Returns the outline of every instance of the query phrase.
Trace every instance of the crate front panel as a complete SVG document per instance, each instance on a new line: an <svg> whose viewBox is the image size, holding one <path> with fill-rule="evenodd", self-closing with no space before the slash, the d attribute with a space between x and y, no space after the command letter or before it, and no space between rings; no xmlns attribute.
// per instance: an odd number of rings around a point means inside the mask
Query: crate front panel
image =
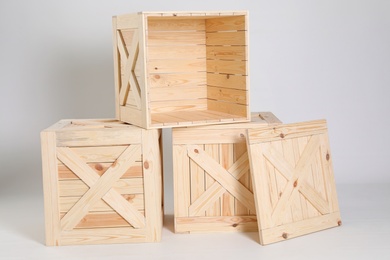
<svg viewBox="0 0 390 260"><path fill-rule="evenodd" d="M207 232L230 231L257 231L257 226L253 193L249 167L248 155L244 135L245 129L241 128L231 129L222 129L217 126L213 130L211 125L208 129L202 128L183 128L173 129L174 194L175 206L175 232ZM202 136L212 136L208 139L203 139Z"/></svg>
<svg viewBox="0 0 390 260"><path fill-rule="evenodd" d="M250 154L252 177L254 181L254 187L259 225L260 243L265 244L280 241L335 226L341 223L337 199L328 138L325 121L316 121L305 123L286 125L271 129L255 130L257 129L248 130L248 141Z"/></svg>
<svg viewBox="0 0 390 260"><path fill-rule="evenodd" d="M127 109L120 109L121 119L147 128L156 128L195 125L213 124L236 121L241 122L249 121L248 53L247 26L247 13L221 13L209 14L201 13L145 13L137 14L143 22L138 22L141 27L133 28L126 27L118 30L119 24L115 28L119 33L114 40L118 42L117 47L114 52L117 56L121 72L118 84L126 88L124 92L120 90L119 98L120 105ZM138 30L138 35L144 34L143 43L138 43L139 50L136 59L129 65L125 65L129 59L134 36ZM125 20L130 20L131 15L117 17L118 21ZM138 99L145 103L145 109L139 106ZM141 117L146 119L144 126L138 122ZM123 102L124 96L129 101ZM136 87L132 88L132 82ZM138 115L134 116L139 110Z"/></svg>
<svg viewBox="0 0 390 260"><path fill-rule="evenodd" d="M143 153L150 150L159 156L159 135L151 133L155 140L145 141L145 134L151 134L142 129L132 130L126 127L114 129L96 128L92 125L82 127L71 124L68 128L60 129L56 132L42 132L42 147L48 146L47 137L53 138L51 159L43 152L43 164L54 162L52 170L44 170L45 204L46 214L53 220L53 224L47 223L46 227L47 237L53 237L47 240L48 245L86 244L101 243L151 242L160 239L151 235L149 230L157 228L159 220L150 221L151 216L158 218L155 212L161 212L161 201L150 197L150 186L157 187L161 186L161 171L159 159L155 161ZM136 143L126 144L128 140L120 144L114 140L130 134L138 136ZM114 145L101 145L102 142L109 142L109 140L101 140L102 135L107 138L107 132L112 135ZM154 164L154 172L147 174L149 179L145 180L145 167ZM51 176L56 182L49 184L45 179ZM53 204L48 204L49 198L55 196ZM149 201L159 203L151 206ZM72 141L72 146L63 145ZM47 235L55 230L56 235ZM145 147L148 141L150 147ZM82 144L88 142L88 147Z"/></svg>

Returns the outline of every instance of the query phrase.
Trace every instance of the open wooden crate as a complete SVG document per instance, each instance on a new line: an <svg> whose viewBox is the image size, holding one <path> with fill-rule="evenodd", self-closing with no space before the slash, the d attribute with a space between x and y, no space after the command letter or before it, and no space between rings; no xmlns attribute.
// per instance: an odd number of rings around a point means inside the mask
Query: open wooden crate
<svg viewBox="0 0 390 260"><path fill-rule="evenodd" d="M136 14L119 15L113 18L113 23L116 107L116 116L119 120L143 127L147 129L154 128L228 123L235 122L246 122L250 120L249 101L248 58L248 17L246 12L188 12L184 13L172 12L159 13L155 12L143 12Z"/></svg>
<svg viewBox="0 0 390 260"><path fill-rule="evenodd" d="M155 242L160 241L162 228L162 177L160 151L160 140L161 130L147 130L134 126L124 124L115 120L64 120L41 132L44 199L45 209L46 245L93 244L143 242Z"/></svg>
<svg viewBox="0 0 390 260"><path fill-rule="evenodd" d="M255 113L252 122L246 123L176 128L172 129L173 153L174 199L174 216L175 232L179 233L186 232L216 232L239 231L257 231L256 210L249 167L250 168L245 136L247 129L273 126L281 123L272 113Z"/></svg>

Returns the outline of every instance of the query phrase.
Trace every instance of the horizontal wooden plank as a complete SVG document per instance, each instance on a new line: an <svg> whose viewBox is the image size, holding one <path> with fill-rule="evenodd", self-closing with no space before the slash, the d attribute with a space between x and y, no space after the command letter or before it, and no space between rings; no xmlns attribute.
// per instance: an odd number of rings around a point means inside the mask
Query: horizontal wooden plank
<svg viewBox="0 0 390 260"><path fill-rule="evenodd" d="M271 126L276 125L278 125L282 123L272 112L251 112L251 121L254 122L264 122L269 125Z"/></svg>
<svg viewBox="0 0 390 260"><path fill-rule="evenodd" d="M247 105L236 104L227 102L218 101L212 100L208 100L207 105L208 103L208 109L230 114L239 116L246 117L249 109Z"/></svg>
<svg viewBox="0 0 390 260"><path fill-rule="evenodd" d="M216 32L206 33L206 45L247 45L246 38L246 32L244 31L240 31L236 32Z"/></svg>
<svg viewBox="0 0 390 260"><path fill-rule="evenodd" d="M57 130L66 128L70 126L72 122L72 120L66 119L62 120L61 120L52 125L44 130L42 131L55 131Z"/></svg>
<svg viewBox="0 0 390 260"><path fill-rule="evenodd" d="M148 79L150 88L165 87L182 87L201 86L206 85L206 73L204 72L188 72L190 73L170 74L157 74L149 75Z"/></svg>
<svg viewBox="0 0 390 260"><path fill-rule="evenodd" d="M166 59L170 60L172 59L176 60L181 59L206 59L206 45L190 45L176 46L174 42L172 45L162 46L149 46L147 49L147 59L148 61L156 59Z"/></svg>
<svg viewBox="0 0 390 260"><path fill-rule="evenodd" d="M207 59L213 59L232 60L247 60L247 47L245 46L207 46L206 51L206 55Z"/></svg>
<svg viewBox="0 0 390 260"><path fill-rule="evenodd" d="M147 123L147 115L142 111L137 108L128 106L120 106L120 120L126 122L142 127L145 127L146 129Z"/></svg>
<svg viewBox="0 0 390 260"><path fill-rule="evenodd" d="M89 190L88 186L84 182L80 180L64 180L59 182L59 191L60 197L64 197L69 196L73 197L77 196L81 196L85 194L85 192ZM121 179L114 184L113 187L115 190L121 194L138 194L143 193L143 178L133 178L131 179Z"/></svg>
<svg viewBox="0 0 390 260"><path fill-rule="evenodd" d="M260 235L260 242L264 245L277 242L296 237L322 230L338 226L339 221L341 220L339 212L329 214L320 216L305 220L282 225L272 228L261 230Z"/></svg>
<svg viewBox="0 0 390 260"><path fill-rule="evenodd" d="M207 84L210 86L215 86L227 88L237 89L241 89L246 90L250 88L247 84L247 76L224 74L221 74L207 73Z"/></svg>
<svg viewBox="0 0 390 260"><path fill-rule="evenodd" d="M232 128L223 129L219 128L215 129L204 129L201 127L198 129L189 129L191 128L185 129L181 128L172 130L172 142L175 146L175 144L199 144L197 145L206 144L222 144L243 143L247 142L243 133L245 133L245 128L240 129L240 128L236 129Z"/></svg>
<svg viewBox="0 0 390 260"><path fill-rule="evenodd" d="M105 162L107 163L114 162L123 152L128 146L104 146L100 147L73 147L70 149L84 161L87 163L99 162L101 163ZM139 154L137 161L141 161L141 154ZM60 165L63 163L59 163Z"/></svg>
<svg viewBox="0 0 390 260"><path fill-rule="evenodd" d="M246 105L247 103L247 95L248 95L246 90L240 90L225 88L217 87L213 87L209 86L207 89L207 98L209 99L223 101L229 102L233 103Z"/></svg>
<svg viewBox="0 0 390 260"><path fill-rule="evenodd" d="M123 195L122 195L133 207L140 211L144 211L144 195L142 194L125 194ZM60 212L64 213L69 211L76 203L81 197L79 196L75 196L77 197L60 197L59 200L59 204ZM93 206L91 211L89 212L114 212L114 209L105 202L102 200L100 200Z"/></svg>
<svg viewBox="0 0 390 260"><path fill-rule="evenodd" d="M205 72L206 70L206 60L198 59L196 60L152 60L148 62L147 66L147 70L149 74L162 73L168 73L173 74L183 72Z"/></svg>
<svg viewBox="0 0 390 260"><path fill-rule="evenodd" d="M99 129L90 129L70 131L61 131L57 132L57 147L68 146L93 146L114 145L133 144L140 143L141 135L141 131L138 129L122 129L103 128Z"/></svg>
<svg viewBox="0 0 390 260"><path fill-rule="evenodd" d="M240 61L220 60L207 60L207 72L210 73L231 74L247 75L247 61Z"/></svg>
<svg viewBox="0 0 390 260"><path fill-rule="evenodd" d="M139 24L140 16L137 14L126 14L124 15L119 15L114 17L115 20L116 18L116 23L117 29L137 28L138 28Z"/></svg>
<svg viewBox="0 0 390 260"><path fill-rule="evenodd" d="M136 162L135 165L129 168L121 178L127 178L142 177L143 175L143 170L142 163L140 160L137 164ZM67 166L62 164L58 164L58 172L59 178L60 180L73 179L79 179L79 177L72 172ZM88 163L89 167L90 167L100 176L104 174L108 168L112 166L112 163Z"/></svg>
<svg viewBox="0 0 390 260"><path fill-rule="evenodd" d="M281 124L276 126L268 127L260 129L252 129L248 130L248 140L249 144L265 142L277 141L300 137L308 136L325 133L327 132L326 120L315 120L317 121L312 121L290 124Z"/></svg>
<svg viewBox="0 0 390 260"><path fill-rule="evenodd" d="M178 233L186 232L197 233L208 232L206 233L215 232L227 232L231 231L250 232L254 232L258 230L256 216L237 216L229 217L222 216L218 217L191 217L193 218L181 217L175 218L175 232Z"/></svg>
<svg viewBox="0 0 390 260"><path fill-rule="evenodd" d="M202 99L208 98L207 97L207 87L205 86L189 86L185 87L162 87L150 89L149 94L149 99L151 102L160 101L183 100Z"/></svg>
<svg viewBox="0 0 390 260"><path fill-rule="evenodd" d="M208 19L206 21L206 29L208 32L213 31L221 31L242 30L246 30L245 17L246 16L231 16L227 17L224 17Z"/></svg>
<svg viewBox="0 0 390 260"><path fill-rule="evenodd" d="M195 99L193 100L178 100L167 102L150 102L149 105L152 116L153 118L153 114L158 113L175 112L180 111L199 110L206 109L207 103L207 99Z"/></svg>
<svg viewBox="0 0 390 260"><path fill-rule="evenodd" d="M174 19L154 18L151 18L147 19L147 31L205 31L205 20L203 19Z"/></svg>
<svg viewBox="0 0 390 260"><path fill-rule="evenodd" d="M71 231L63 232L61 233L59 238L58 245L77 245L96 244L119 243L128 243L147 242L147 238L144 229L135 229L131 227L123 227L119 228L104 228L82 229L75 229Z"/></svg>
<svg viewBox="0 0 390 260"><path fill-rule="evenodd" d="M164 45L206 45L206 40L205 33L196 31L192 32L184 32L176 31L168 32L152 31L148 31L147 34L147 46Z"/></svg>

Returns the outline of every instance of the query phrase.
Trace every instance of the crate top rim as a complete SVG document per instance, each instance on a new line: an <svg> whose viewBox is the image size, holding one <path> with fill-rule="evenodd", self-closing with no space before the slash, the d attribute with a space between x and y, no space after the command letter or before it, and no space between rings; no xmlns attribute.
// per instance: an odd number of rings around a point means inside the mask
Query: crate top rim
<svg viewBox="0 0 390 260"><path fill-rule="evenodd" d="M79 131L95 129L101 129L108 130L112 129L119 130L142 130L143 128L120 121L114 118L105 118L103 119L63 119L58 121L52 125L41 131L44 132L68 131Z"/></svg>
<svg viewBox="0 0 390 260"><path fill-rule="evenodd" d="M223 16L235 16L244 15L246 16L250 13L246 10L237 10L235 11L143 11L135 13L128 13L116 15L113 17L117 17L129 15L133 15L137 14L146 17L166 18L171 17L210 17L208 18Z"/></svg>

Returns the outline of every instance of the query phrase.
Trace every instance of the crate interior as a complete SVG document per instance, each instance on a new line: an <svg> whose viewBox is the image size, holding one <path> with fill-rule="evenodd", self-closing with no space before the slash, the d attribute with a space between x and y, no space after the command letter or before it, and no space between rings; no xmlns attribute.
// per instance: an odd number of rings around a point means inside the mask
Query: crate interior
<svg viewBox="0 0 390 260"><path fill-rule="evenodd" d="M245 15L240 15L230 16L179 16L175 17L151 16L147 17L146 32L146 57L147 63L146 72L147 76L148 106L152 126L166 125L187 124L228 121L247 121L249 106L247 80L247 49Z"/></svg>

